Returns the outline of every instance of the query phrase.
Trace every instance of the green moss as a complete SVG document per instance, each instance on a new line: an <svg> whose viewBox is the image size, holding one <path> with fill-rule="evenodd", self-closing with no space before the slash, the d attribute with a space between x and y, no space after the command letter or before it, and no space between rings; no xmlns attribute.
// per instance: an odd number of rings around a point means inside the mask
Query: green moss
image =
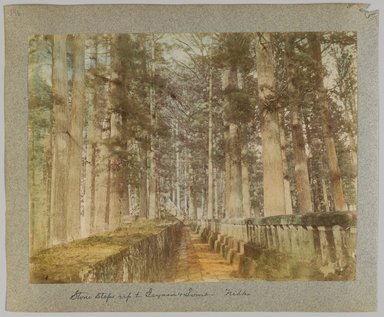
<svg viewBox="0 0 384 317"><path fill-rule="evenodd" d="M310 213L302 215L295 214L293 215L284 215L274 216L257 219L248 219L255 224L262 225L292 225L315 226L331 226L338 225L342 227L356 226L356 214L351 212L320 212L316 213Z"/></svg>
<svg viewBox="0 0 384 317"><path fill-rule="evenodd" d="M30 283L36 283L80 282L79 273L86 268L106 259L106 258L124 251L137 242L142 240L150 236L158 234L168 226L176 223L175 218L161 220L157 219L153 220L142 220L128 225L113 231L70 242L64 245L55 246L40 252L30 258Z"/></svg>

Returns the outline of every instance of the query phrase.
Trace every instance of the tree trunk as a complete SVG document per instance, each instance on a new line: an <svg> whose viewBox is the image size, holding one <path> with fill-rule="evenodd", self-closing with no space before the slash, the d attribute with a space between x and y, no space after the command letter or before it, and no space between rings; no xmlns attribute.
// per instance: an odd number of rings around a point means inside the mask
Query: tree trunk
<svg viewBox="0 0 384 317"><path fill-rule="evenodd" d="M97 118L96 114L98 97L98 88L94 83L93 93L87 96L92 98L91 107L87 107L87 115L86 152L85 175L85 193L84 212L83 223L81 227L81 237L86 237L94 233L95 227L95 190L96 168L96 156L97 147L95 142L97 137L96 131L97 131ZM94 44L95 55L92 57L95 62L95 69L97 69L97 40ZM95 80L93 77L93 83Z"/></svg>
<svg viewBox="0 0 384 317"><path fill-rule="evenodd" d="M243 200L242 189L242 174L241 151L241 143L239 129L238 125L231 123L229 127L229 141L230 147L231 171L230 195L228 213L229 211L230 218L239 218L243 216L243 208L242 204Z"/></svg>
<svg viewBox="0 0 384 317"><path fill-rule="evenodd" d="M192 185L189 185L189 213L191 218L195 220L197 219L197 211L196 198L196 194L194 190Z"/></svg>
<svg viewBox="0 0 384 317"><path fill-rule="evenodd" d="M201 212L200 217L202 220L205 216L205 190L203 187L201 190Z"/></svg>
<svg viewBox="0 0 384 317"><path fill-rule="evenodd" d="M221 206L220 211L221 209L220 215L218 211L218 219L224 219L226 214L225 211L226 205L225 201L226 193L225 194L226 188L225 171L221 171L220 174L220 191L219 191L221 194Z"/></svg>
<svg viewBox="0 0 384 317"><path fill-rule="evenodd" d="M184 214L186 215L190 214L187 212L189 211L188 204L188 198L189 200L188 191L188 180L189 182L188 175L188 159L187 154L188 153L184 152Z"/></svg>
<svg viewBox="0 0 384 317"><path fill-rule="evenodd" d="M213 130L212 109L212 68L210 68L209 77L209 83L208 87L209 93L208 101L209 105L209 109L208 130L208 181L207 214L207 219L213 219L213 160L212 155L213 141L212 128Z"/></svg>
<svg viewBox="0 0 384 317"><path fill-rule="evenodd" d="M118 153L112 153L111 162L111 177L110 200L109 227L110 230L114 230L121 225L121 220L124 208L126 208L125 193L125 181L122 176L121 160ZM121 153L121 130L122 122L121 115L117 113L111 113L111 134L112 142L116 143L113 150Z"/></svg>
<svg viewBox="0 0 384 317"><path fill-rule="evenodd" d="M241 170L242 172L241 153L241 144L240 129L237 123L229 122L228 145L230 169L229 197L227 209L229 218L239 218L243 216L243 209L242 202L243 204L242 187L242 177ZM224 89L238 89L237 67L231 67L228 72L228 76L227 85ZM226 107L230 106L226 100Z"/></svg>
<svg viewBox="0 0 384 317"><path fill-rule="evenodd" d="M95 208L95 175L96 153L96 144L89 142L87 145L87 156L85 168L86 169L85 174L85 195L84 218L84 224L82 225L81 236L86 237L94 232Z"/></svg>
<svg viewBox="0 0 384 317"><path fill-rule="evenodd" d="M157 213L156 206L157 199L156 195L157 171L155 152L155 148L156 132L153 132L150 137L149 170L149 218L152 219L157 217ZM154 130L156 127L156 110L155 89L154 84L155 83L151 82L149 91L150 105L150 120L151 126ZM153 81L155 74L155 42L152 37L151 44L151 53L150 74Z"/></svg>
<svg viewBox="0 0 384 317"><path fill-rule="evenodd" d="M50 231L51 229L50 224L51 212L50 214L51 208L51 199L50 194L51 196L52 176L51 178L52 172L52 134L49 129L47 138L46 139L44 147L45 151L45 161L46 169L45 182L46 180L45 194L47 206L45 211L46 215L44 226L46 229L46 242L45 246L46 248L51 246L51 235Z"/></svg>
<svg viewBox="0 0 384 317"><path fill-rule="evenodd" d="M356 198L357 188L357 174L358 170L357 149L357 145L356 130L357 124L355 120L355 116L353 110L354 109L353 105L354 96L351 96L351 99L345 98L344 101L345 105L349 104L349 107L345 106L345 111L348 115L348 120L349 120L347 128L348 132L348 137L350 153L351 167L351 175L353 179L354 191ZM356 210L356 200L352 207L353 210Z"/></svg>
<svg viewBox="0 0 384 317"><path fill-rule="evenodd" d="M68 202L67 198L68 178L69 146L69 112L67 95L68 87L66 49L66 35L53 35L53 42L52 86L53 94L53 124L52 129L53 141L52 176L51 205L51 239L53 245L67 242L67 222Z"/></svg>
<svg viewBox="0 0 384 317"><path fill-rule="evenodd" d="M322 186L323 198L325 207L325 211L328 212L330 211L328 197L327 192L327 188L326 183L324 179L320 180L322 181Z"/></svg>
<svg viewBox="0 0 384 317"><path fill-rule="evenodd" d="M81 186L82 162L83 140L84 113L85 109L85 42L82 35L75 35L73 42L73 76L72 99L71 113L70 117L69 160L68 183L67 193L68 205L67 229L68 241L80 238L80 214Z"/></svg>
<svg viewBox="0 0 384 317"><path fill-rule="evenodd" d="M109 157L109 152L107 147L104 143L110 136L110 122L105 113L104 118L102 123L102 127L99 136L100 142L97 146L97 153L95 161L96 170L95 183L95 233L105 232L108 228L106 221L106 215L110 213L108 209L109 205L109 201L108 201L110 188L108 188L109 176L109 164L110 166Z"/></svg>
<svg viewBox="0 0 384 317"><path fill-rule="evenodd" d="M286 213L285 202L285 195L283 167L282 160L280 138L280 130L278 116L276 91L273 67L273 57L271 37L270 33L264 33L259 36L257 46L256 59L258 78L258 92L260 105L263 110L262 131L263 167L264 212L264 216L282 215Z"/></svg>
<svg viewBox="0 0 384 317"><path fill-rule="evenodd" d="M177 211L177 215L181 216L181 205L180 198L181 200L180 189L180 155L179 136L179 125L180 124L176 123L176 201Z"/></svg>
<svg viewBox="0 0 384 317"><path fill-rule="evenodd" d="M196 192L194 186L194 171L192 167L192 155L190 151L188 151L186 165L187 163L187 177L188 197L188 213L190 218L196 220L197 218L197 209Z"/></svg>
<svg viewBox="0 0 384 317"><path fill-rule="evenodd" d="M139 198L140 202L140 217L148 217L148 193L147 188L148 190L147 179L147 151L144 145L140 144L139 147L140 170Z"/></svg>
<svg viewBox="0 0 384 317"><path fill-rule="evenodd" d="M98 233L108 230L108 225L106 220L109 219L109 207L110 189L108 185L110 178L110 152L106 143L107 143L110 138L111 128L111 120L109 112L111 108L109 94L109 82L103 82L99 88L97 104L97 118L100 118L97 123L98 132L97 133L98 139L96 161L95 194L95 232ZM100 58L100 64L105 67L105 73L100 74L109 79L110 73L110 65L105 52L104 60L102 55ZM101 45L101 51L108 52L108 43L104 41Z"/></svg>
<svg viewBox="0 0 384 317"><path fill-rule="evenodd" d="M36 167L34 166L36 158L35 157L35 138L34 127L29 127L28 131L29 145L28 153L29 153L29 178L29 192L28 190L29 198L29 221L30 219L29 226L29 255L32 256L37 248L35 246L35 239L38 229L36 225L36 217L35 198L36 194L35 192L36 188L35 179L35 173Z"/></svg>
<svg viewBox="0 0 384 317"><path fill-rule="evenodd" d="M123 125L123 118L120 112L121 95L124 95L125 91L125 81L124 70L120 60L118 52L119 52L120 40L119 36L113 34L112 39L111 51L113 54L111 68L112 72L111 76L110 85L111 115L111 130L110 134L112 145L110 164L111 181L110 194L110 209L108 223L109 221L109 229L113 230L120 226L124 209L127 208L127 186L120 156L123 148L126 149L127 145L126 142L123 142L122 135L123 126L127 124L125 121Z"/></svg>
<svg viewBox="0 0 384 317"><path fill-rule="evenodd" d="M224 139L225 171L225 179L224 177L225 185L224 206L223 211L224 211L223 215L226 219L230 217L229 212L229 204L230 196L231 188L230 190L231 178L231 163L229 145L229 126L225 126L224 135Z"/></svg>
<svg viewBox="0 0 384 317"><path fill-rule="evenodd" d="M251 208L250 203L250 193L249 182L248 159L248 144L246 136L247 136L246 131L246 129L243 129L242 137L241 160L241 165L242 187L242 201L244 214L243 217L246 218L250 218L251 214L250 211Z"/></svg>
<svg viewBox="0 0 384 317"><path fill-rule="evenodd" d="M214 167L213 187L214 193L214 207L213 214L212 218L214 218L218 219L218 209L219 205L218 204L218 169Z"/></svg>
<svg viewBox="0 0 384 317"><path fill-rule="evenodd" d="M298 205L298 212L302 214L310 212L314 212L313 211L311 196L311 190L309 180L308 168L307 161L307 157L305 151L305 144L300 117L299 107L297 102L293 101L291 105L292 127L292 134L295 165L295 176L297 193Z"/></svg>
<svg viewBox="0 0 384 317"><path fill-rule="evenodd" d="M331 187L331 191L336 211L343 211L347 210L343 190L341 176L332 129L332 123L329 108L327 91L324 85L324 80L321 50L321 35L314 33L308 36L314 61L316 64L315 74L316 78L318 101L321 108L321 116L325 147L326 147L327 159L329 171L329 175Z"/></svg>
<svg viewBox="0 0 384 317"><path fill-rule="evenodd" d="M285 201L286 214L293 214L292 204L292 200L290 187L290 183L289 179L290 179L288 171L288 164L286 154L286 150L287 146L285 133L284 126L284 114L280 112L279 116L280 128L281 126L280 132L280 136L281 146L282 154L281 152L282 158L284 179Z"/></svg>
<svg viewBox="0 0 384 317"><path fill-rule="evenodd" d="M313 212L313 209L311 197L311 189L309 179L307 156L305 152L305 142L303 133L303 129L301 117L301 111L299 103L299 97L297 88L294 84L295 72L295 68L293 54L293 42L295 38L287 35L285 40L286 46L286 64L287 70L288 90L289 102L291 109L292 136L295 167L295 175L298 204L298 212L301 214Z"/></svg>
<svg viewBox="0 0 384 317"><path fill-rule="evenodd" d="M28 76L28 91L30 98L36 100L32 101L29 108L30 114L28 128L28 174L29 196L29 211L30 227L29 233L30 237L29 246L30 255L34 254L38 251L47 248L50 243L49 239L50 221L50 211L51 176L52 168L51 162L52 158L52 140L51 127L42 127L40 124L40 109L35 107L40 107L43 99L39 94L39 85L42 81L42 77L43 65L34 66L30 65ZM48 42L43 40L42 36L38 36L38 43L37 51L46 50ZM29 59L29 64L33 62L32 58L37 56L30 52ZM39 99L39 105L34 104Z"/></svg>
<svg viewBox="0 0 384 317"><path fill-rule="evenodd" d="M311 190L309 181L309 177L307 161L307 157L305 151L305 142L302 129L302 124L301 124L299 108L298 104L294 101L291 105L292 127L292 132L295 166L295 176L297 193L298 205L298 210L300 214L308 213L313 211L311 196Z"/></svg>

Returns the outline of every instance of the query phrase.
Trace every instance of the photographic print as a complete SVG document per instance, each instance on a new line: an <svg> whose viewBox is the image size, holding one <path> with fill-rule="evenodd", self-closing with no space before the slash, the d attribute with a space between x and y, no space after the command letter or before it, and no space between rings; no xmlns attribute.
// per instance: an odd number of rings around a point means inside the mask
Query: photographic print
<svg viewBox="0 0 384 317"><path fill-rule="evenodd" d="M87 283L207 282L230 281L354 281L356 275L357 173L357 32L219 32L215 33L153 33L37 34L29 36L28 59L28 177L29 205L29 282L34 284Z"/></svg>
<svg viewBox="0 0 384 317"><path fill-rule="evenodd" d="M378 170L378 13L361 4L251 5L10 5L5 7L5 103L6 265L6 309L10 311L39 312L330 312L371 311L377 310Z"/></svg>

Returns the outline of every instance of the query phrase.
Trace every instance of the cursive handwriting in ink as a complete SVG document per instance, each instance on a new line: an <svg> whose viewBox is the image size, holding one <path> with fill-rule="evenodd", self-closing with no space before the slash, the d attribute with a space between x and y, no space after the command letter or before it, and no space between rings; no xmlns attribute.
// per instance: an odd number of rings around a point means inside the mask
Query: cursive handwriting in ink
<svg viewBox="0 0 384 317"><path fill-rule="evenodd" d="M251 294L246 291L242 289L235 290L231 289L226 289L225 292L225 296L250 296Z"/></svg>
<svg viewBox="0 0 384 317"><path fill-rule="evenodd" d="M110 300L114 299L116 297L110 293L99 292L95 297L95 299L105 300L106 303Z"/></svg>
<svg viewBox="0 0 384 317"><path fill-rule="evenodd" d="M70 300L88 300L92 298L88 293L79 291L80 290L76 290L74 294L71 297L70 295Z"/></svg>

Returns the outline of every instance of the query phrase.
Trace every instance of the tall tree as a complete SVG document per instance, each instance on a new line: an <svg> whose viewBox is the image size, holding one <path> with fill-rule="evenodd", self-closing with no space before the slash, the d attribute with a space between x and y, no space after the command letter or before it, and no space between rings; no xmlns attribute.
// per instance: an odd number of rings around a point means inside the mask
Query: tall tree
<svg viewBox="0 0 384 317"><path fill-rule="evenodd" d="M128 54L124 48L131 39L125 35L119 35L113 34L111 41L111 69L112 73L110 83L111 107L111 138L109 143L111 155L111 190L110 197L109 230L115 229L121 225L123 215L126 209L129 209L128 201L128 183L126 170L123 165L124 160L127 155L127 142L123 139L124 126L127 125L127 115L124 106L127 98L125 88L127 85L126 74L129 70L124 59L124 54Z"/></svg>
<svg viewBox="0 0 384 317"><path fill-rule="evenodd" d="M272 49L273 45L273 35L269 33L258 33L256 60L258 79L258 87L259 101L262 111L262 134L263 168L264 207L264 216L268 216L285 214L285 192L283 178L283 167L281 153L280 132L278 116L278 98L276 90L273 66L273 53Z"/></svg>
<svg viewBox="0 0 384 317"><path fill-rule="evenodd" d="M110 97L108 93L111 73L111 68L109 55L110 51L110 40L109 36L103 36L98 44L98 54L97 56L98 68L96 76L97 80L96 82L98 90L96 104L96 139L97 143L95 164L96 168L95 183L95 219L94 226L96 234L108 230L109 215L110 209L109 210L110 186L109 187L110 179L110 154L108 146L108 142L111 134L111 121L110 114L111 106Z"/></svg>
<svg viewBox="0 0 384 317"><path fill-rule="evenodd" d="M329 171L329 180L330 178L332 196L334 201L335 209L338 211L342 211L347 210L343 190L340 170L336 150L332 128L332 122L330 114L327 91L324 85L324 70L322 61L321 40L323 35L316 33L312 33L308 35L312 55L315 65L315 72L314 74L317 86L317 94L319 106L321 107L322 125L327 156L327 160Z"/></svg>
<svg viewBox="0 0 384 317"><path fill-rule="evenodd" d="M28 158L30 226L30 254L33 254L39 250L46 248L50 243L50 209L51 175L52 171L51 160L51 130L52 94L48 76L51 76L52 44L52 40L51 36L34 35L30 38L29 45L29 66L28 77L29 111L28 136L29 137Z"/></svg>
<svg viewBox="0 0 384 317"><path fill-rule="evenodd" d="M230 171L229 197L227 209L230 218L235 218L242 217L243 212L242 177L241 148L240 129L237 123L229 122L228 143L229 157L230 167L229 171ZM234 102L238 87L237 68L233 66L226 72L227 76L227 86L225 87L226 93L226 101L225 107L230 108L231 106L231 102Z"/></svg>
<svg viewBox="0 0 384 317"><path fill-rule="evenodd" d="M248 160L248 147L247 132L246 125L241 131L241 138L242 142L241 149L241 170L242 192L242 197L243 213L243 217L248 218L251 216L250 193L249 177Z"/></svg>
<svg viewBox="0 0 384 317"><path fill-rule="evenodd" d="M73 39L73 65L72 98L69 129L69 160L67 196L68 203L67 230L68 239L73 240L80 237L80 200L82 159L83 141L83 130L84 122L85 100L85 44L83 35L75 35Z"/></svg>
<svg viewBox="0 0 384 317"><path fill-rule="evenodd" d="M85 167L84 212L83 223L81 229L81 236L86 237L93 233L95 228L95 197L96 164L97 146L96 142L97 138L97 119L98 117L97 112L98 90L97 80L95 74L98 68L97 58L98 52L98 40L96 36L87 41L89 47L86 51L86 55L89 66L86 73L87 77L86 83L88 83L87 88L88 91L86 100L87 104L86 122L87 120L86 133L86 162Z"/></svg>
<svg viewBox="0 0 384 317"><path fill-rule="evenodd" d="M149 209L148 215L150 219L156 218L158 215L158 210L156 209L157 193L156 189L157 179L156 147L157 140L156 131L157 120L156 97L155 83L156 67L156 44L155 35L152 34L148 42L150 53L151 58L150 65L150 70L151 82L149 88L150 119L151 126L153 131L150 137L149 167L149 178L148 182L149 188L148 190L149 198L148 210Z"/></svg>
<svg viewBox="0 0 384 317"><path fill-rule="evenodd" d="M51 201L51 239L53 245L66 242L67 240L67 219L68 205L66 189L68 185L69 139L69 116L68 97L67 58L66 41L67 35L54 35L53 39L52 72L53 108L52 129L53 141L52 178Z"/></svg>
<svg viewBox="0 0 384 317"><path fill-rule="evenodd" d="M291 189L291 185L288 166L287 153L288 148L284 126L285 126L285 118L284 109L282 109L279 114L279 123L281 128L280 131L280 138L282 153L281 152L282 158L284 178L285 198L285 204L286 214L293 214L292 201Z"/></svg>
<svg viewBox="0 0 384 317"><path fill-rule="evenodd" d="M209 75L209 80L208 89L209 93L208 100L209 107L208 111L209 113L208 128L208 177L207 210L207 218L210 219L214 218L213 215L214 200L213 183L213 125L212 92L213 89L212 84L213 76L212 71L214 70L210 66Z"/></svg>
<svg viewBox="0 0 384 317"><path fill-rule="evenodd" d="M303 133L303 126L301 116L301 112L299 100L299 92L296 86L297 81L295 71L298 67L298 66L295 60L294 44L296 39L295 35L287 34L285 38L286 53L286 57L288 95L291 112L293 151L294 155L295 167L294 169L295 173L296 186L298 203L298 212L302 214L310 212L313 212L313 209L311 197L311 192L308 169L307 158L305 151L305 141Z"/></svg>

